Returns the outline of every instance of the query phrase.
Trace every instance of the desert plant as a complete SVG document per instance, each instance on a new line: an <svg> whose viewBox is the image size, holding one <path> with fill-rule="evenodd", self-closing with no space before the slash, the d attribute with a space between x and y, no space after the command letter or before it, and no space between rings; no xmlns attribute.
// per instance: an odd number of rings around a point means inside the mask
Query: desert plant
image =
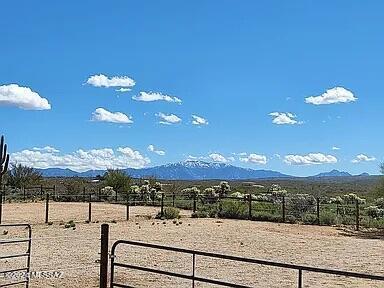
<svg viewBox="0 0 384 288"><path fill-rule="evenodd" d="M109 169L104 175L105 180L105 184L114 188L114 191L119 192L129 191L131 181L132 181L131 177L124 172L124 171L117 169Z"/></svg>
<svg viewBox="0 0 384 288"><path fill-rule="evenodd" d="M17 164L13 163L12 165L11 163L11 168L7 175L7 179L8 185L20 188L32 185L39 183L42 179L42 174L33 168L21 164Z"/></svg>
<svg viewBox="0 0 384 288"><path fill-rule="evenodd" d="M1 136L0 147L0 189L2 189L3 185L2 184L3 176L6 175L8 167L9 161L9 154L7 154L7 144L4 143L4 136ZM1 190L0 197L2 197L2 190ZM0 221L1 219L1 214L0 216Z"/></svg>
<svg viewBox="0 0 384 288"><path fill-rule="evenodd" d="M223 202L222 200L222 204L221 208L218 213L218 217L222 218L239 219L247 219L248 216L247 207L243 202L237 201L228 200L224 200Z"/></svg>
<svg viewBox="0 0 384 288"><path fill-rule="evenodd" d="M159 211L155 218L160 219L162 218L167 219L176 219L180 218L180 210L176 208L172 207L165 207L163 210L163 215L161 215L161 211L160 213Z"/></svg>

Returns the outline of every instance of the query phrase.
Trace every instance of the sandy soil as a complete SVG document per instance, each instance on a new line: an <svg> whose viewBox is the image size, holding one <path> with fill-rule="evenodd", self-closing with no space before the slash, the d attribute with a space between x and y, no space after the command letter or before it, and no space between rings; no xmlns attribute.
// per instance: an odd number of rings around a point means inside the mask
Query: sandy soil
<svg viewBox="0 0 384 288"><path fill-rule="evenodd" d="M334 227L324 227L230 220L181 218L181 223L177 225L172 222L149 219L145 215L153 216L159 208L139 207L132 207L131 221L125 222L125 206L102 204L96 210L96 203L94 217L104 221L111 219L118 220L118 223L110 223L111 244L118 239L134 240L256 258L276 261L384 275L384 240L347 237ZM60 204L63 209L51 216L56 222L52 225L42 225L44 214L40 203L27 204L6 204L5 220L12 222L30 219L33 224L32 271L63 271L63 276L58 279L32 279L30 287L98 287L98 270L100 223L85 224L82 219L87 218L87 204L70 203ZM197 275L239 283L253 287L297 287L297 273L283 269L218 260L197 256ZM191 256L156 250L121 246L116 252L117 262L124 262L189 274L191 270ZM135 287L192 287L190 282L156 275L118 269L116 275L116 281ZM384 287L384 283L310 273L304 272L304 287ZM13 244L12 246L0 245L0 255L21 251L25 246ZM65 228L56 221L73 219L77 216L81 219L74 230ZM4 229L0 228L0 239L20 237L27 231L8 229L8 235L3 235ZM7 262L0 262L0 270L21 265L15 259ZM197 283L196 287L215 287L204 284Z"/></svg>

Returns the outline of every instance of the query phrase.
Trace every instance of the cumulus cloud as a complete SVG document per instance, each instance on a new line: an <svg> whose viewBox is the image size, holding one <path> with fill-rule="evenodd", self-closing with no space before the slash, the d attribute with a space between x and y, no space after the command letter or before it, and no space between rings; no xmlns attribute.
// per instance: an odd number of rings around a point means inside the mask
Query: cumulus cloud
<svg viewBox="0 0 384 288"><path fill-rule="evenodd" d="M267 162L267 157L263 155L260 155L252 153L245 157L241 157L238 159L242 162L250 163L259 164L265 165Z"/></svg>
<svg viewBox="0 0 384 288"><path fill-rule="evenodd" d="M152 145L149 145L147 149L148 149L148 151L155 153L161 156L164 156L165 155L165 151L161 150L155 148L155 146L151 144Z"/></svg>
<svg viewBox="0 0 384 288"><path fill-rule="evenodd" d="M218 153L213 153L209 155L209 157L212 161L222 163L226 163L230 161L231 160L229 160L222 155Z"/></svg>
<svg viewBox="0 0 384 288"><path fill-rule="evenodd" d="M193 121L192 119L192 124L195 125L208 125L208 121L204 118L196 115L192 115Z"/></svg>
<svg viewBox="0 0 384 288"><path fill-rule="evenodd" d="M49 146L44 146L46 147L33 147L32 150L36 151L40 151L48 153L56 153L60 152L59 150L53 147Z"/></svg>
<svg viewBox="0 0 384 288"><path fill-rule="evenodd" d="M117 92L128 92L132 90L129 88L120 88L115 90Z"/></svg>
<svg viewBox="0 0 384 288"><path fill-rule="evenodd" d="M114 87L119 87L129 89L131 88L136 84L134 80L127 76L116 76L109 78L102 74L98 74L100 75L95 75L91 76L88 78L86 83L93 86L98 87L107 87L105 88ZM123 92L125 91L121 91L119 92Z"/></svg>
<svg viewBox="0 0 384 288"><path fill-rule="evenodd" d="M133 96L132 99L138 101L148 102L159 101L164 101L169 102L180 103L183 101L177 97L167 95L157 92L140 92L139 95Z"/></svg>
<svg viewBox="0 0 384 288"><path fill-rule="evenodd" d="M162 124L169 125L179 123L183 120L176 115L174 114L165 114L161 112L157 113L156 116L160 118L160 119L159 123Z"/></svg>
<svg viewBox="0 0 384 288"><path fill-rule="evenodd" d="M322 95L316 96L312 96L305 98L305 102L310 104L319 105L333 104L340 103L344 103L353 102L357 100L359 98L356 98L352 92L342 87L335 87L331 89L329 89L324 93Z"/></svg>
<svg viewBox="0 0 384 288"><path fill-rule="evenodd" d="M92 113L92 117L91 120L93 121L108 122L117 123L128 124L133 123L132 117L123 113L119 112L111 112L103 108L98 108Z"/></svg>
<svg viewBox="0 0 384 288"><path fill-rule="evenodd" d="M337 163L337 160L338 161L336 157L332 155L327 155L320 153L311 153L307 155L286 155L284 158L284 162L291 165L304 165L323 164L330 164Z"/></svg>
<svg viewBox="0 0 384 288"><path fill-rule="evenodd" d="M298 121L296 120L297 116L291 113L287 112L288 113L278 112L273 112L269 114L269 115L273 117L273 119L272 123L280 125L286 125L284 124L292 125L297 124L301 124L304 122Z"/></svg>
<svg viewBox="0 0 384 288"><path fill-rule="evenodd" d="M150 159L141 155L141 153L129 147L120 147L115 150L109 148L85 150L80 149L72 153L66 154L61 154L43 151L31 150L23 150L19 152L12 153L11 156L12 161L18 163L36 168L68 168L76 171L97 170L109 169L142 168L146 166L150 163Z"/></svg>
<svg viewBox="0 0 384 288"><path fill-rule="evenodd" d="M353 163L368 162L375 161L376 159L375 157L371 157L364 154L360 154L356 156L351 162Z"/></svg>
<svg viewBox="0 0 384 288"><path fill-rule="evenodd" d="M332 150L336 151L341 149L340 148L336 146L334 146L333 145Z"/></svg>
<svg viewBox="0 0 384 288"><path fill-rule="evenodd" d="M16 84L11 84L7 85L0 85L0 105L7 106L14 106L26 110L47 110L51 109L51 106L47 99L42 97L37 93L33 91L27 87L22 87Z"/></svg>

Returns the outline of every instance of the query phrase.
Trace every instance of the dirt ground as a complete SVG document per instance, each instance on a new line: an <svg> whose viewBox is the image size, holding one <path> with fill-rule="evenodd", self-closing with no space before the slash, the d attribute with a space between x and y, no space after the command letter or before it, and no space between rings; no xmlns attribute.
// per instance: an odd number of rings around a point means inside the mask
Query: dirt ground
<svg viewBox="0 0 384 288"><path fill-rule="evenodd" d="M94 204L93 219L99 223L84 223L88 216L88 203L54 203L50 214L53 225L44 225L44 203L25 203L23 204L5 204L3 217L4 223L31 222L33 231L31 271L59 271L63 273L60 278L32 278L30 287L98 287L99 258L100 240L100 224L105 221L110 223L110 246L115 240L122 239L133 240L255 258L290 263L384 275L384 240L376 239L367 239L346 235L336 228L247 221L242 220L192 219L186 210L179 222L154 220L149 218L157 213L160 208L140 207L131 207L131 221L125 221L125 206L102 204ZM254 287L297 287L297 272L284 269L250 264L242 264L231 261L215 260L211 258L197 256L197 275ZM116 261L189 274L192 270L192 256L171 252L133 247L121 246L116 252ZM191 287L191 282L162 276L117 268L115 281L133 287ZM384 287L384 283L304 272L304 287ZM25 237L26 231L20 229L0 228L0 239L21 237ZM22 251L25 247L24 243L23 244L0 245L0 256ZM5 261L0 259L0 270L10 269L22 264L19 259ZM78 219L75 229L66 229L58 222ZM196 287L218 287L200 283L196 283ZM8 280L0 278L0 285ZM118 223L111 223L114 219Z"/></svg>

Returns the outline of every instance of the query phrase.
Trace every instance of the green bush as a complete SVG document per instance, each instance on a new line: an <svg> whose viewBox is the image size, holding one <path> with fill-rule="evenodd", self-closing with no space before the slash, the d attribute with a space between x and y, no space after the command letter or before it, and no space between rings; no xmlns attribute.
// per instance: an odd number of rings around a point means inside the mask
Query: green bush
<svg viewBox="0 0 384 288"><path fill-rule="evenodd" d="M282 218L280 215L274 214L267 212L257 212L252 214L252 220L260 221L277 222L282 222Z"/></svg>
<svg viewBox="0 0 384 288"><path fill-rule="evenodd" d="M323 225L335 225L337 221L336 216L335 214L329 211L325 211L321 213L320 214L320 224Z"/></svg>
<svg viewBox="0 0 384 288"><path fill-rule="evenodd" d="M176 208L172 207L165 207L163 211L163 215L162 216L160 210L156 216L157 219L162 219L160 218L169 219L176 219L180 218L180 210Z"/></svg>
<svg viewBox="0 0 384 288"><path fill-rule="evenodd" d="M192 213L191 217L194 218L206 218L210 217L207 211L197 211L193 213Z"/></svg>
<svg viewBox="0 0 384 288"><path fill-rule="evenodd" d="M246 204L242 202L238 201L226 200L222 202L222 205L220 210L218 213L218 217L222 218L237 219L247 219L248 217L248 208Z"/></svg>
<svg viewBox="0 0 384 288"><path fill-rule="evenodd" d="M297 223L297 218L295 216L291 215L287 215L285 219L285 222L288 223L293 224Z"/></svg>
<svg viewBox="0 0 384 288"><path fill-rule="evenodd" d="M305 214L304 214L302 218L302 222L305 224L307 224L312 225L317 224L318 220L316 215L312 214L307 214L309 213Z"/></svg>

